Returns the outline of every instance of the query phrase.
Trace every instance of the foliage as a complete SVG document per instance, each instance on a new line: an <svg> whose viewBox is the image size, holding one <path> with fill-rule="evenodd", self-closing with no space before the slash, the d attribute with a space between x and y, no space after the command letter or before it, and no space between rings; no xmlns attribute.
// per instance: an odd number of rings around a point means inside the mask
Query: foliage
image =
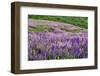
<svg viewBox="0 0 100 76"><path fill-rule="evenodd" d="M86 17L81 17L67 16L50 16L42 15L44 16L40 15L30 15L27 17L34 19L46 20L53 21L62 22L71 24L85 28L88 28L88 18Z"/></svg>

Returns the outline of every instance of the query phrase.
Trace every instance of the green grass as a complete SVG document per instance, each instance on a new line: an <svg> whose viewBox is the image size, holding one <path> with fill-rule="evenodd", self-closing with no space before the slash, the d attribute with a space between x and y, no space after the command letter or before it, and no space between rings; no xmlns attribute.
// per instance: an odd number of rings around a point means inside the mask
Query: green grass
<svg viewBox="0 0 100 76"><path fill-rule="evenodd" d="M42 32L46 30L50 32L51 32L55 29L51 28L49 28L48 25L39 25L36 27L29 27L28 30L30 32ZM60 29L63 30L67 32L81 32L79 31L83 29L76 29L70 30L63 28Z"/></svg>
<svg viewBox="0 0 100 76"><path fill-rule="evenodd" d="M36 27L29 27L28 30L30 32L41 32L46 30L51 31L54 29L48 27L48 25L39 25Z"/></svg>
<svg viewBox="0 0 100 76"><path fill-rule="evenodd" d="M71 32L75 33L75 32L79 33L82 29L76 29L70 30L62 28L60 29L63 30L67 32Z"/></svg>
<svg viewBox="0 0 100 76"><path fill-rule="evenodd" d="M66 16L53 16L39 15L30 15L27 17L33 19L46 20L60 22L62 22L71 24L84 28L86 28L87 30L88 26L88 17L80 17Z"/></svg>

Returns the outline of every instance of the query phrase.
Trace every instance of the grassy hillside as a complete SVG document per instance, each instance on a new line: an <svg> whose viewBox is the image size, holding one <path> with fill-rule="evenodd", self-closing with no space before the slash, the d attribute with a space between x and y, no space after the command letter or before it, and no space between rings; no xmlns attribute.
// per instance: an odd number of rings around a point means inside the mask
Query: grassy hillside
<svg viewBox="0 0 100 76"><path fill-rule="evenodd" d="M39 15L29 15L28 18L36 19L45 20L54 21L67 23L71 24L82 27L87 29L88 27L88 18L86 17L80 17L66 16L53 16Z"/></svg>

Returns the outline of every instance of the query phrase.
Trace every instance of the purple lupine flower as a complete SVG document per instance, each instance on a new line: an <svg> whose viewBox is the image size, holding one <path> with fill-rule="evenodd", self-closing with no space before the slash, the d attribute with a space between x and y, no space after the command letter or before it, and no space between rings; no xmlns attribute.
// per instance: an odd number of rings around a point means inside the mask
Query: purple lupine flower
<svg viewBox="0 0 100 76"><path fill-rule="evenodd" d="M45 33L47 32L29 32L28 35L28 52L29 60L39 60L54 59L58 58L62 59L67 58L65 57L70 56L76 58L87 58L88 56L88 37L87 39L88 34L83 32L79 33L71 33L61 32L63 33L59 32L57 33L51 32Z"/></svg>

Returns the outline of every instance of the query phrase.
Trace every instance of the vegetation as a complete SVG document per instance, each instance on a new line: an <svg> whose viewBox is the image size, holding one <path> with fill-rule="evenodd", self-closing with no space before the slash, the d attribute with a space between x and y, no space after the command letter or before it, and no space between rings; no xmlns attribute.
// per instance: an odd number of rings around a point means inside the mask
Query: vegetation
<svg viewBox="0 0 100 76"><path fill-rule="evenodd" d="M54 21L67 23L75 25L80 27L88 29L86 28L88 28L87 24L88 26L88 18L86 17L81 17L67 16L53 16L39 15L30 15L27 17L34 19L45 20Z"/></svg>
<svg viewBox="0 0 100 76"><path fill-rule="evenodd" d="M50 32L51 31L54 29L48 27L48 25L39 25L36 27L29 27L28 31L31 32L39 32L46 31L46 30Z"/></svg>

